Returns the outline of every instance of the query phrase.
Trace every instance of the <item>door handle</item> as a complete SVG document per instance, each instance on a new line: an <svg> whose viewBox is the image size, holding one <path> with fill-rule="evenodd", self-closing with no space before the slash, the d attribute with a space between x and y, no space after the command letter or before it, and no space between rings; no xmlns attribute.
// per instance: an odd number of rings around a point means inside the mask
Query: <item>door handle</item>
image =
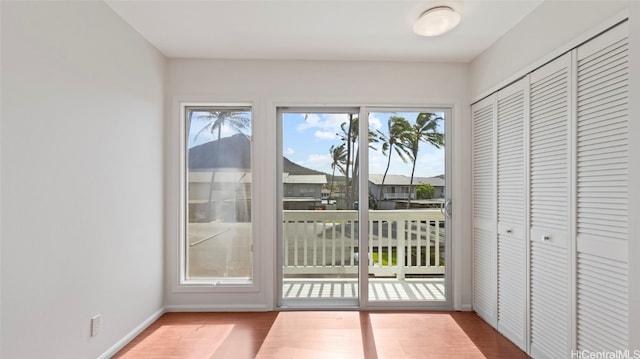
<svg viewBox="0 0 640 359"><path fill-rule="evenodd" d="M445 216L447 218L451 218L452 214L452 203L451 199L446 199L443 207L441 207L441 211Z"/></svg>

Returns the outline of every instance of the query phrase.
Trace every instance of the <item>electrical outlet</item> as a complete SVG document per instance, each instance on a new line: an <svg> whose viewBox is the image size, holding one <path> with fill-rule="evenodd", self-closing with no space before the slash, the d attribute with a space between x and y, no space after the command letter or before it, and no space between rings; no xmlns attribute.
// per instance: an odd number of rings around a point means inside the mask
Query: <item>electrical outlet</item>
<svg viewBox="0 0 640 359"><path fill-rule="evenodd" d="M99 334L101 327L101 314L99 314L91 318L91 336L95 336L98 334Z"/></svg>

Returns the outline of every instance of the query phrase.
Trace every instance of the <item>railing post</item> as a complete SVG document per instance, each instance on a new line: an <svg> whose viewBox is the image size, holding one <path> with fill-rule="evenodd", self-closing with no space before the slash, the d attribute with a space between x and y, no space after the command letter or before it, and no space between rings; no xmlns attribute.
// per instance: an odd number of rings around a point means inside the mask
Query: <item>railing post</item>
<svg viewBox="0 0 640 359"><path fill-rule="evenodd" d="M405 246L406 248L405 239L405 230L406 220L396 220L397 238L397 242L396 246L397 254L396 258L397 274L397 279L404 280L405 278Z"/></svg>
<svg viewBox="0 0 640 359"><path fill-rule="evenodd" d="M440 220L436 220L435 223L435 236L434 257L434 266L436 267L440 267Z"/></svg>

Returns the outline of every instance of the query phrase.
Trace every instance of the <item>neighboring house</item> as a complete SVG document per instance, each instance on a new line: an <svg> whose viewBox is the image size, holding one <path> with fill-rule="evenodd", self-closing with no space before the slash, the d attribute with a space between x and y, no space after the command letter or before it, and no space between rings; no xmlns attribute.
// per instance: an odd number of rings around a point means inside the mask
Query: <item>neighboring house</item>
<svg viewBox="0 0 640 359"><path fill-rule="evenodd" d="M294 175L287 173L283 173L283 197L311 197L319 199L322 197L322 188L327 182L325 175Z"/></svg>
<svg viewBox="0 0 640 359"><path fill-rule="evenodd" d="M214 191L220 194L216 198L233 198L238 197L243 198L250 198L251 184L251 172L237 169L219 169L215 171L214 182ZM190 171L188 175L188 195L189 201L197 201L208 200L211 184L212 174L211 170ZM228 193L228 196L221 195L221 192Z"/></svg>
<svg viewBox="0 0 640 359"><path fill-rule="evenodd" d="M210 221L218 218L224 211L223 206L235 206L237 211L232 211L237 217L244 217L242 213L250 206L251 196L251 173L240 169L224 168L216 170L214 179L213 198L225 199L221 201L212 201L210 210L207 210L211 185L212 174L211 170L204 169L196 171L190 171L188 179L189 218L193 222ZM314 209L320 207L322 202L322 188L327 182L325 175L295 175L283 173L283 193L284 209ZM243 220L238 218L234 220Z"/></svg>
<svg viewBox="0 0 640 359"><path fill-rule="evenodd" d="M246 218L242 211L250 207L251 175L251 145L250 136L243 134L234 135L195 146L189 149L188 154L189 177L188 181L189 217L191 221L209 221L219 219L219 212L235 203L236 209L236 218ZM322 190L327 181L325 174L299 165L283 156L283 193L284 209L316 209L322 207ZM215 171L213 197L219 200L209 203L212 174L214 167ZM221 155L216 157L216 151L221 151Z"/></svg>
<svg viewBox="0 0 640 359"><path fill-rule="evenodd" d="M426 177L414 177L410 194L410 185L411 177L403 175L387 175L384 182L381 199L392 201L399 200L416 199L416 185L428 183L430 184L435 188L434 199L443 198L445 191L445 183L444 176ZM382 183L383 175L379 174L371 174L369 177L369 190L377 199Z"/></svg>
<svg viewBox="0 0 640 359"><path fill-rule="evenodd" d="M218 219L244 222L250 220L251 192L251 172L235 168L220 168L215 171L212 198L217 199L209 202L212 179L212 170L203 169L198 171L189 171L188 176L188 213L190 222L208 222Z"/></svg>
<svg viewBox="0 0 640 359"><path fill-rule="evenodd" d="M294 175L287 173L283 173L283 208L291 210L296 209L314 209L322 206L322 193L323 187L327 182L326 175Z"/></svg>

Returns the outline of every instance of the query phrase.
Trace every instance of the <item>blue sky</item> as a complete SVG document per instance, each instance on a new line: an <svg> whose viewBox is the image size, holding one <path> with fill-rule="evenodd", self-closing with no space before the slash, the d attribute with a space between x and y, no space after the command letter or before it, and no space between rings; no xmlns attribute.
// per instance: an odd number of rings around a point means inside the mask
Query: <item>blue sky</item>
<svg viewBox="0 0 640 359"><path fill-rule="evenodd" d="M283 154L292 161L307 167L331 174L329 148L333 145L337 146L342 143L336 133L341 133L340 125L348 120L348 114L307 114L305 120L305 114L288 113L283 116ZM444 174L444 148L439 149L427 144L421 144L418 155L415 176L420 177L429 177ZM371 113L369 120L369 127L373 130L379 130L386 134L387 119L391 116L400 116L406 118L410 123L414 124L418 113L413 112L409 113ZM374 174L383 174L386 166L387 157L382 155L379 145L377 151L369 150L369 173ZM409 176L411 172L411 162L404 163L394 152L388 174L403 174ZM442 122L440 130L444 133L444 126Z"/></svg>
<svg viewBox="0 0 640 359"><path fill-rule="evenodd" d="M217 131L214 137L209 131L200 131L206 126L209 121L207 117L208 112L193 112L193 114L188 132L188 149L198 145L215 140L217 137ZM228 137L238 132L227 126L223 126L221 132L221 137ZM246 118L251 119L251 112L243 112L239 115ZM242 132L248 135L251 135L251 129L247 128Z"/></svg>
<svg viewBox="0 0 640 359"><path fill-rule="evenodd" d="M337 133L342 133L340 125L348 120L348 114L319 114L285 113L283 117L283 155L292 161L309 168L331 174L329 148L333 145L337 146L342 143ZM439 149L424 143L420 146L415 174L416 177L429 177L444 174L444 148ZM413 125L418 114L417 112L379 113L371 113L369 120L369 127L373 130L379 130L386 134L387 119L391 116L400 116L405 118ZM198 131L207 123L206 119L199 118L199 114L195 114L191 124L188 139L189 148L215 139L207 132L202 133L196 138ZM369 150L369 173L374 174L383 174L386 166L387 157L382 155L379 144L377 151ZM403 174L409 176L411 172L411 162L404 163L394 152L388 174ZM222 138L232 135L234 131L226 126L222 128ZM440 123L440 131L444 133L444 123ZM244 132L250 135L250 129ZM246 113L246 117L250 117L250 113ZM440 114L442 118L445 114Z"/></svg>

